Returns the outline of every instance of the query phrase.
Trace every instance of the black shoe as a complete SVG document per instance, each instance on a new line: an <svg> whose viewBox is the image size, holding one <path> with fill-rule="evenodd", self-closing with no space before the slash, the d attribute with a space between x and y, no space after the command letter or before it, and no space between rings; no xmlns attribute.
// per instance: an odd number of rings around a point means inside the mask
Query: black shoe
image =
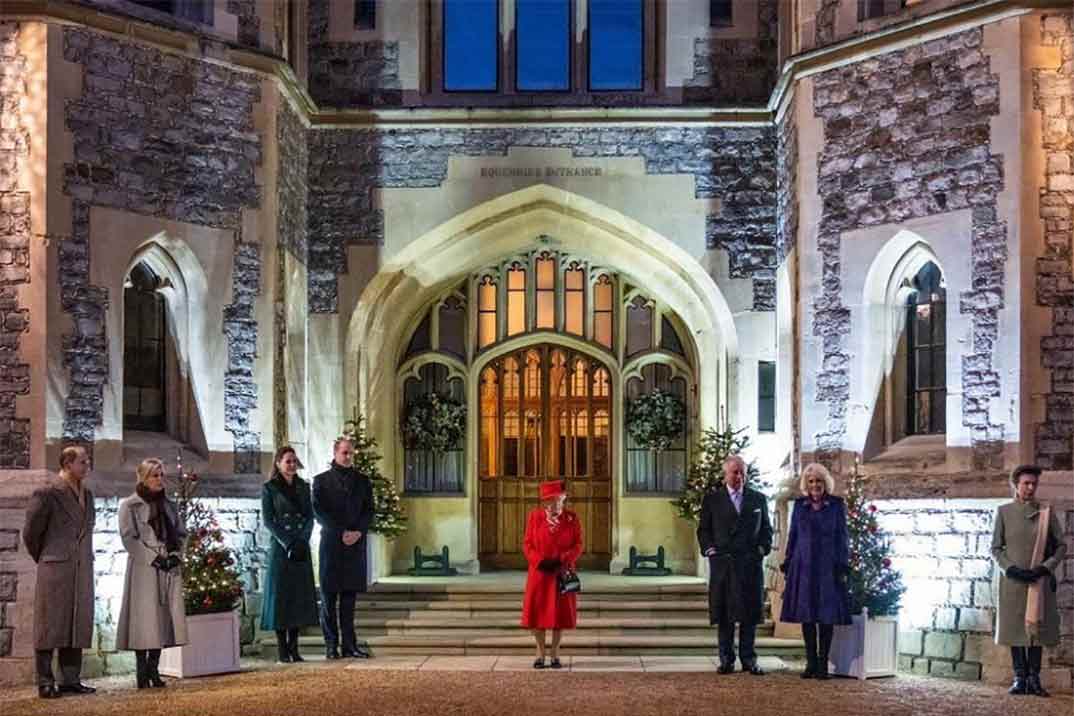
<svg viewBox="0 0 1074 716"><path fill-rule="evenodd" d="M808 657L806 667L800 675L802 679L811 679L816 677L817 671L817 663L812 659Z"/></svg>
<svg viewBox="0 0 1074 716"><path fill-rule="evenodd" d="M145 650L135 650L136 662L136 685L138 689L142 689L149 688L147 658Z"/></svg>
<svg viewBox="0 0 1074 716"><path fill-rule="evenodd" d="M341 658L340 653L334 648L327 648L326 651L326 659L331 660L336 660Z"/></svg>
<svg viewBox="0 0 1074 716"><path fill-rule="evenodd" d="M717 668L717 672L721 674L731 674L734 670L734 666L733 662L721 662Z"/></svg>
<svg viewBox="0 0 1074 716"><path fill-rule="evenodd" d="M359 646L353 647L355 648L343 650L341 653L343 658L370 659L371 655L367 650Z"/></svg>
<svg viewBox="0 0 1074 716"><path fill-rule="evenodd" d="M561 660L557 657L551 659L550 668L555 669L561 669L562 665Z"/></svg>
<svg viewBox="0 0 1074 716"><path fill-rule="evenodd" d="M293 636L289 637L287 647L288 655L291 662L296 663L303 662L306 660L300 655L297 631Z"/></svg>
<svg viewBox="0 0 1074 716"><path fill-rule="evenodd" d="M53 684L45 684L39 685L38 692L39 698L46 699L51 699L60 697L60 694Z"/></svg>
<svg viewBox="0 0 1074 716"><path fill-rule="evenodd" d="M831 678L830 674L828 670L827 664L820 666L814 678L818 680L830 680Z"/></svg>
<svg viewBox="0 0 1074 716"><path fill-rule="evenodd" d="M95 693L96 689L81 683L66 685L60 685L57 691L61 694L86 695Z"/></svg>
<svg viewBox="0 0 1074 716"><path fill-rule="evenodd" d="M533 669L542 669L546 668L545 661L543 657L535 659L533 663Z"/></svg>
<svg viewBox="0 0 1074 716"><path fill-rule="evenodd" d="M1017 676L1008 690L1008 694L1013 695L1027 695L1027 681L1025 677Z"/></svg>
<svg viewBox="0 0 1074 716"><path fill-rule="evenodd" d="M150 686L154 688L162 688L166 687L166 684L159 674L155 672L150 673L148 679Z"/></svg>
<svg viewBox="0 0 1074 716"><path fill-rule="evenodd" d="M1050 694L1044 688L1040 680L1039 674L1032 673L1027 676L1025 693L1031 695L1043 697L1050 697Z"/></svg>
<svg viewBox="0 0 1074 716"><path fill-rule="evenodd" d="M747 672L753 675L757 676L764 675L765 672L755 663L751 663L747 664L742 664L742 672Z"/></svg>

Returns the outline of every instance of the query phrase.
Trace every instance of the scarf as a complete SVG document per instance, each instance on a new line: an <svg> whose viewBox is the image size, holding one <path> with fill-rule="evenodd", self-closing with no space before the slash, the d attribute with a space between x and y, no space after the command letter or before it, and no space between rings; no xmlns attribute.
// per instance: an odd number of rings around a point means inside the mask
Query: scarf
<svg viewBox="0 0 1074 716"><path fill-rule="evenodd" d="M1044 589L1045 579L1037 579L1028 585L1025 618L1026 634L1035 640L1039 635L1040 625L1044 620ZM1044 559L1050 521L1051 509L1049 504L1041 507L1037 514L1038 518L1035 543L1030 564L1031 568L1041 564Z"/></svg>
<svg viewBox="0 0 1074 716"><path fill-rule="evenodd" d="M176 529L163 508L166 497L164 489L154 493L144 484L137 484L136 493L149 505L149 516L147 522L152 529L158 541L164 543L168 552L175 552L179 550L179 541Z"/></svg>

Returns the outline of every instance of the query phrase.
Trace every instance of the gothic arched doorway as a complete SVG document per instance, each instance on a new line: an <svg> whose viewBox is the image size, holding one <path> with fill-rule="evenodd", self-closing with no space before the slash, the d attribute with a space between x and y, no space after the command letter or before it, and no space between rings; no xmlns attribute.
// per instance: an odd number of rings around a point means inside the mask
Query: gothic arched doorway
<svg viewBox="0 0 1074 716"><path fill-rule="evenodd" d="M478 396L479 555L483 567L521 569L527 567L521 544L527 513L539 504L538 485L546 479L567 480L571 506L581 518L586 548L579 566L606 570L611 559L612 485L612 399L611 372L599 359L560 345L545 343L522 348L495 358L481 369Z"/></svg>

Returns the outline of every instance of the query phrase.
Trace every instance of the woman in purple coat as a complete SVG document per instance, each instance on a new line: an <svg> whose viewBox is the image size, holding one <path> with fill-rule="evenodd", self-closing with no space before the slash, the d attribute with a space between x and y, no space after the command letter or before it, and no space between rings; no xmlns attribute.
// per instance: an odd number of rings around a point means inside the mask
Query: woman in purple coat
<svg viewBox="0 0 1074 716"><path fill-rule="evenodd" d="M807 664L801 678L828 679L828 658L835 624L850 624L849 599L846 578L849 570L847 517L844 499L831 494L834 488L834 480L824 466L813 462L803 469L799 485L803 495L795 500L786 550L786 558L780 569L786 574L781 616L782 622L801 623L806 646Z"/></svg>

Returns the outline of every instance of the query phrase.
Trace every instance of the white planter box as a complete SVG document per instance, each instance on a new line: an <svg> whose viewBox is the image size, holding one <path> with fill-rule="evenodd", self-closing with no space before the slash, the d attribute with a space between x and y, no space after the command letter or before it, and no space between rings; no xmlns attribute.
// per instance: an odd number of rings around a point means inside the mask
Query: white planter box
<svg viewBox="0 0 1074 716"><path fill-rule="evenodd" d="M240 644L239 633L239 614L234 610L228 612L187 616L188 644L163 650L158 671L164 675L183 678L239 671Z"/></svg>
<svg viewBox="0 0 1074 716"><path fill-rule="evenodd" d="M884 617L868 618L867 613L853 616L851 625L837 625L834 630L833 640L829 657L829 670L833 674L863 679L896 675L897 662L897 617Z"/></svg>

